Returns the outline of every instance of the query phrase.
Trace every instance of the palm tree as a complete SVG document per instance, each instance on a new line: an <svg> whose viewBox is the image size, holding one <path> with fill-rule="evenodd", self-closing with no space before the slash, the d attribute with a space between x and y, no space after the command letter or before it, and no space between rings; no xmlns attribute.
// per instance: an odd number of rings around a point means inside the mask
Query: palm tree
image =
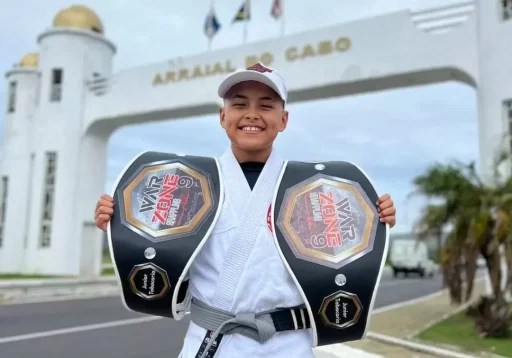
<svg viewBox="0 0 512 358"><path fill-rule="evenodd" d="M420 219L416 226L416 231L418 239L423 240L427 239L429 237L435 237L437 241L437 260L440 261L443 241L443 234L449 219L446 205L441 205L429 204L424 209Z"/></svg>
<svg viewBox="0 0 512 358"><path fill-rule="evenodd" d="M478 255L472 254L476 247L464 244L468 239L472 218L475 213L475 208L478 204L479 190L481 184L473 172L474 168L472 164L468 166L456 162L448 165L436 164L429 167L424 174L415 178L414 183L416 187L414 194L421 194L432 200L439 200L440 204L427 206L417 226L419 240L427 234L433 234L437 236L439 241L443 232L450 230L447 240L440 253L441 263L443 270L445 282L450 288L452 302L457 303L463 302L462 291L462 274L464 270L468 282L472 282L476 268L476 260ZM465 295L466 301L471 294L472 286L469 286Z"/></svg>
<svg viewBox="0 0 512 358"><path fill-rule="evenodd" d="M458 304L469 300L472 295L474 278L477 270L477 259L480 253L484 258L490 274L493 296L480 299L475 309L477 330L482 336L502 336L508 332L508 305L505 299L505 291L501 288L500 246L504 245L508 262L512 264L512 181L511 177L501 178L499 168L506 156L501 156L495 167L494 179L491 184L485 184L476 172L474 163L464 164L457 162L445 165L437 163L431 166L421 175L414 179L415 193L441 202L436 205L427 205L417 225L418 239L434 234L440 238L443 231L449 230L449 235L441 251L441 262L445 282L449 289L452 302ZM508 286L512 288L512 265L508 264ZM466 288L463 293L463 282L466 282Z"/></svg>

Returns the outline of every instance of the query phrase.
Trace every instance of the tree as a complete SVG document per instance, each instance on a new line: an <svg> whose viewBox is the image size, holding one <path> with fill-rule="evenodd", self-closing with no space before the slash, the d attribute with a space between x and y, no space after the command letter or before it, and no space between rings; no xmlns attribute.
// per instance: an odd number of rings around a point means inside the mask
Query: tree
<svg viewBox="0 0 512 358"><path fill-rule="evenodd" d="M431 165L424 173L414 179L415 190L413 194L420 194L432 200L439 200L439 204L426 206L417 225L418 238L422 239L427 235L437 235L439 241L444 230L449 232L447 239L441 250L440 260L446 285L448 286L452 303L458 304L468 301L472 295L474 278L477 270L477 260L479 255L483 256L490 274L492 289L492 297L481 297L473 311L478 332L483 336L499 337L508 334L508 316L509 307L505 297L505 291L501 287L500 246L505 248L508 265L507 286L512 288L512 203L512 177L501 177L499 167L509 157L502 155L496 163L492 183L485 183L477 174L474 162L467 164L457 162Z"/></svg>
<svg viewBox="0 0 512 358"><path fill-rule="evenodd" d="M440 262L442 256L443 234L445 227L447 224L449 219L446 206L442 205L429 204L424 209L420 220L416 229L418 239L423 240L432 236L436 238L437 242L437 258Z"/></svg>

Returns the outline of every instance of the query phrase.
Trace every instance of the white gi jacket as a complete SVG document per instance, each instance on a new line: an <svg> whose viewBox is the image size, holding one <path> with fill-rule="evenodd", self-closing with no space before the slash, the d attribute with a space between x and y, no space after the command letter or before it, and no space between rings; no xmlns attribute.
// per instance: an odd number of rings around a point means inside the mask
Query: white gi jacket
<svg viewBox="0 0 512 358"><path fill-rule="evenodd" d="M305 303L284 265L275 245L267 220L267 216L283 161L278 158L274 150L267 161L252 191L231 149L228 149L220 159L221 177L225 185L225 198L221 213L211 235L190 267L189 289L192 296L207 304L235 314L246 312L256 313L276 308L292 307ZM224 335L215 354L215 358L249 357L254 358L288 358L292 357L313 358L311 329L294 331L278 332L269 340L262 344L240 334ZM206 334L206 330L191 322L186 335L180 358L194 358Z"/></svg>

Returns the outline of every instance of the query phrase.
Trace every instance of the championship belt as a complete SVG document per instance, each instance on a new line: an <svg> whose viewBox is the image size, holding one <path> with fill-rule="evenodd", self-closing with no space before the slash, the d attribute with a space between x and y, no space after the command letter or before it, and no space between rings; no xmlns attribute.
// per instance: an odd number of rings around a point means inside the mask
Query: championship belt
<svg viewBox="0 0 512 358"><path fill-rule="evenodd" d="M271 213L273 234L280 254L289 267L290 272L305 301L313 334L313 347L363 339L366 334L388 251L388 225L380 221L377 205L378 196L368 177L356 166L348 162L338 161L319 163L289 161L284 164L277 186Z"/></svg>
<svg viewBox="0 0 512 358"><path fill-rule="evenodd" d="M112 259L118 281L122 289L121 297L127 309L141 313L172 318L179 320L184 316L186 294L188 290L188 279L186 275L190 266L209 236L219 216L223 194L223 189L219 176L220 171L218 161L214 158L154 152L145 152L133 159L120 175L114 187L114 213L108 226L108 241Z"/></svg>

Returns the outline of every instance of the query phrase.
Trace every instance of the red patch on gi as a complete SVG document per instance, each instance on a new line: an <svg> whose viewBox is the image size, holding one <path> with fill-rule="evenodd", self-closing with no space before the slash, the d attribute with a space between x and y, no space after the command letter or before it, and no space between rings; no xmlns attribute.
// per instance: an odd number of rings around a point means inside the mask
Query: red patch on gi
<svg viewBox="0 0 512 358"><path fill-rule="evenodd" d="M267 218L267 224L270 231L273 232L272 226L272 222L271 209L271 207L272 209L271 204L268 209Z"/></svg>

